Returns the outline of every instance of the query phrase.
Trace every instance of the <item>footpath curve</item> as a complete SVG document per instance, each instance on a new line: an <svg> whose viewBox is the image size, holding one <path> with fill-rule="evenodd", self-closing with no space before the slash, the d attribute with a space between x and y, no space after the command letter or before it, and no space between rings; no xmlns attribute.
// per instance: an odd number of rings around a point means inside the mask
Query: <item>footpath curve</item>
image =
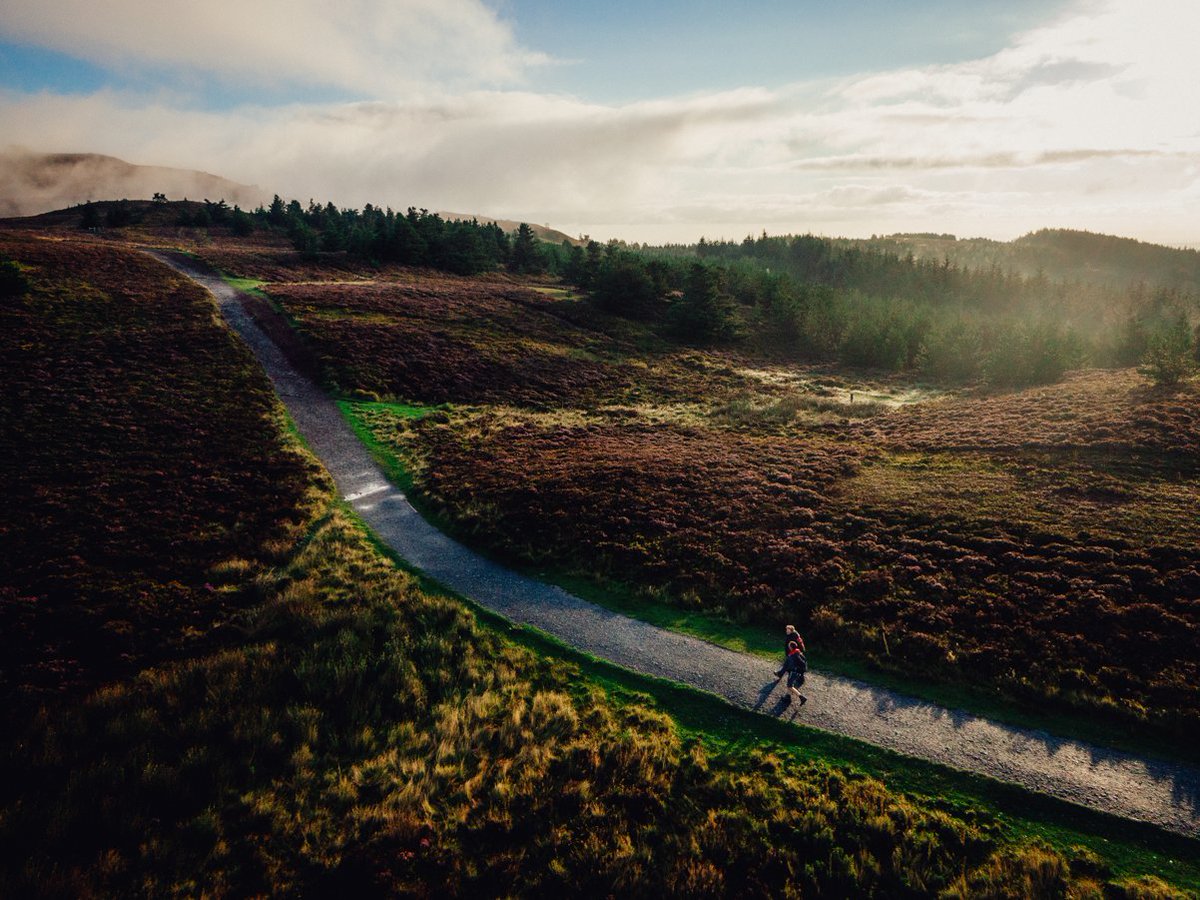
<svg viewBox="0 0 1200 900"><path fill-rule="evenodd" d="M1048 733L999 724L850 679L809 672L805 689L810 702L802 707L785 705L785 688L775 680L771 663L617 614L491 562L441 533L420 516L400 491L391 485L342 417L332 400L309 379L301 375L243 308L237 291L212 272L183 254L147 250L153 256L212 292L223 316L256 355L306 441L331 474L341 495L397 555L439 582L513 622L534 626L588 653L638 672L677 681L711 693L737 706L835 732L905 754L1020 785L1031 790L1125 818L1155 824L1179 834L1200 837L1200 770L1056 737Z"/></svg>

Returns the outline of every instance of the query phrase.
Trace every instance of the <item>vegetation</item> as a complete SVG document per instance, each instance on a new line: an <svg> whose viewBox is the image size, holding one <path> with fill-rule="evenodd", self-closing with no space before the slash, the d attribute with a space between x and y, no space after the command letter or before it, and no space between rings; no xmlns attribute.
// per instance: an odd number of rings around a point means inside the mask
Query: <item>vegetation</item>
<svg viewBox="0 0 1200 900"><path fill-rule="evenodd" d="M1141 371L1159 385L1177 385L1195 373L1197 368L1197 349L1193 345L1193 336L1186 318L1180 315L1167 327L1150 339L1142 362Z"/></svg>
<svg viewBox="0 0 1200 900"><path fill-rule="evenodd" d="M877 242L851 242L806 236L766 237L756 239L630 250L617 245L559 248L556 270L582 289L589 289L601 309L638 320L666 320L667 332L686 341L702 343L749 337L794 360L834 362L846 366L918 373L932 379L955 382L982 380L1002 387L1052 383L1082 363L1129 366L1140 359L1149 343L1177 319L1196 320L1198 279L1147 289L1144 282L1051 281L1042 271L1026 276L996 266L976 268L891 252ZM699 278L710 285L698 294Z"/></svg>
<svg viewBox="0 0 1200 900"><path fill-rule="evenodd" d="M1153 725L1162 735L1200 735L1200 705L1193 647L1200 630L1190 599L1200 587L1200 557L1191 509L1200 479L1190 448L1197 446L1196 413L1177 401L1137 402L1138 382L1097 378L1081 382L1071 398L1079 410L1063 434L1064 396L1022 397L1020 403L960 403L808 432L798 408L787 425L779 403L728 433L729 406L718 409L716 427L591 418L578 423L503 412L459 415L449 423L430 418L397 431L385 416L375 432L409 460L433 512L456 523L462 535L527 564L639 584L650 596L723 612L737 621L799 621L813 636L813 643L922 680L974 683L1034 707L1085 710L1131 730ZM1124 389L1126 409L1107 410L1085 431L1089 401L1100 394L1119 403ZM960 417L993 444L953 443Z"/></svg>
<svg viewBox="0 0 1200 900"><path fill-rule="evenodd" d="M374 263L429 267L456 274L482 274L504 268L516 274L555 273L589 294L599 310L659 326L661 334L695 346L751 340L795 360L834 362L846 366L920 374L929 379L960 383L981 380L1004 387L1052 383L1083 362L1126 366L1139 361L1170 319L1196 317L1196 284L1158 289L1049 279L1042 270L1026 276L993 264L979 268L895 253L886 242L845 242L811 236L762 237L737 243L701 241L692 247L629 248L618 243L554 246L537 241L528 225L511 238L493 223L442 220L440 216L411 208L403 215L369 205L361 211L276 199L269 208L230 216L208 203L184 224L231 223L234 233L248 235L255 226L285 231L306 260L339 253Z"/></svg>
<svg viewBox="0 0 1200 900"><path fill-rule="evenodd" d="M481 627L456 602L428 595L381 560L339 515L318 526L300 554L267 585L263 604L246 616L244 641L219 653L151 671L41 720L25 738L34 753L7 760L4 881L21 894L196 892L217 894L338 892L447 894L651 891L673 894L967 895L1024 883L1033 897L1072 890L1117 897L1143 889L1147 896L1173 896L1166 882L1118 871L1093 851L1011 841L1001 820L982 810L940 809L928 800L895 794L875 778L774 747L729 749L681 732L642 698L612 699L579 679L575 666L546 661Z"/></svg>
<svg viewBox="0 0 1200 900"><path fill-rule="evenodd" d="M1200 252L1193 249L1177 249L1126 238L1068 229L1043 229L1009 242L981 239L957 239L952 235L896 235L874 238L868 242L842 242L847 245L861 243L873 249L898 255L942 261L948 259L955 265L977 270L995 269L1028 277L1041 277L1066 282L1122 285L1143 284L1161 284L1194 292L1200 288Z"/></svg>
<svg viewBox="0 0 1200 900"><path fill-rule="evenodd" d="M343 252L376 262L428 267L458 274L474 274L495 269L498 265L512 263L517 272L538 271L542 265L531 230L519 235L516 255L509 236L495 223L481 224L477 221L445 221L438 214L412 208L401 214L368 205L361 211L350 209L340 210L331 203L321 206L313 202L305 209L295 200L286 205L276 194L270 208L256 210L257 219L266 225L286 230L296 248L309 258L315 258L318 252Z"/></svg>
<svg viewBox="0 0 1200 900"><path fill-rule="evenodd" d="M656 325L598 313L588 302L562 300L506 284L395 275L355 285L273 283L266 288L320 356L330 382L348 395L432 404L485 404L482 410L449 410L415 423L377 416L370 427L405 462L430 513L452 524L462 536L523 565L635 584L647 597L762 624L798 619L823 645L881 670L941 684L965 684L1039 710L1070 710L1168 741L1200 733L1200 692L1191 647L1200 626L1188 599L1198 587L1197 531L1192 527L1198 426L1192 396L1156 394L1131 372L1080 374L1058 387L948 401L891 413L886 393L815 387L821 379L717 349L694 352L655 337ZM1057 331L1031 329L1016 349L1058 341ZM709 270L698 268L698 291L712 292ZM1139 653L1113 655L1108 647L1133 643Z"/></svg>
<svg viewBox="0 0 1200 900"><path fill-rule="evenodd" d="M0 298L4 299L19 297L26 293L29 287L28 281L21 269L15 261L0 256Z"/></svg>
<svg viewBox="0 0 1200 900"><path fill-rule="evenodd" d="M35 459L34 446L51 461L9 472L18 503L5 507L1 590L11 612L50 582L71 587L47 612L54 627L3 628L7 679L27 701L10 711L0 762L9 775L0 787L0 887L13 896L328 894L469 894L878 895L1175 896L1200 884L1200 874L1183 862L1191 844L1012 795L926 766L904 794L836 757L831 740L788 730L793 748L780 747L782 733L690 732L593 663L555 660L555 649L533 637L505 636L452 599L431 593L384 558L330 501L328 486L286 435L265 379L216 321L202 293L140 255L116 247L5 236L0 243L28 271L31 290L3 304L5 383L4 458ZM12 656L64 659L38 636L66 630L76 610L88 609L102 660L79 676L49 678L40 666L9 666ZM83 497L96 498L102 528L83 515ZM635 689L669 692L635 679ZM1103 836L1071 829L1073 819Z"/></svg>
<svg viewBox="0 0 1200 900"><path fill-rule="evenodd" d="M0 696L10 713L61 695L80 692L158 661L194 652L252 600L248 575L271 564L295 537L312 470L310 464L277 444L264 424L276 415L271 393L248 354L212 324L212 310L203 293L183 280L167 279L148 257L119 247L3 237L3 251L19 259L32 290L4 298L0 315L0 457L17 465L6 466L6 501L0 514L0 629L6 645L0 664Z"/></svg>
<svg viewBox="0 0 1200 900"><path fill-rule="evenodd" d="M1143 362L1167 380L1188 377L1178 364L1198 353L1194 330L1200 320L1200 255L1086 232L1044 231L1010 243L956 240L952 235L914 235L856 241L801 235L700 242L692 246L630 247L618 242L552 245L538 241L528 224L510 236L494 223L444 220L437 214L411 208L402 214L369 205L360 210L276 198L251 214L219 202L89 204L82 209L84 228L124 227L155 218L150 207L178 209L176 226L219 230L243 238L284 233L306 262L339 269L352 259L373 267L400 264L471 276L506 270L516 275L556 275L588 294L599 310L653 325L660 336L694 346L738 345L794 361L908 374L948 384L984 382L1004 388L1053 383L1078 365L1127 366ZM1165 351L1181 318L1187 324L1184 351Z"/></svg>

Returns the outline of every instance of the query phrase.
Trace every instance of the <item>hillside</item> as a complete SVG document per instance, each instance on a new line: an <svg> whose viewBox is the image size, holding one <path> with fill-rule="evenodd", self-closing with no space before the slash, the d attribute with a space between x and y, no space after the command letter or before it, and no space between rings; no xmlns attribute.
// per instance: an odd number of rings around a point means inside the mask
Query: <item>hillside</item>
<svg viewBox="0 0 1200 900"><path fill-rule="evenodd" d="M113 157L87 153L33 153L15 147L0 151L0 217L31 216L91 201L121 198L149 200L156 193L162 193L172 200L220 200L250 208L270 200L270 196L258 187L241 184L204 172L156 166L135 165Z"/></svg>
<svg viewBox="0 0 1200 900"><path fill-rule="evenodd" d="M943 389L755 357L747 348L694 350L654 338L649 329L594 310L587 302L463 279L374 278L355 284L313 282L307 272L290 284L281 271L264 286L324 364L327 381L348 395L378 401L357 409L366 427L396 455L430 509L462 534L506 559L632 591L646 603L702 611L765 629L779 620L797 621L831 654L916 680L956 683L1023 708L1103 718L1114 734L1157 733L1167 740L1200 736L1200 679L1190 652L1200 630L1192 598L1200 585L1200 534L1190 513L1200 489L1194 451L1200 443L1195 386L1157 390L1135 371L1081 371L1052 386L997 394ZM1112 657L1105 648L1135 639L1140 652ZM1004 638L1013 627L1025 637L1015 643Z"/></svg>
<svg viewBox="0 0 1200 900"><path fill-rule="evenodd" d="M352 412L394 458L428 510L466 539L521 564L594 581L645 606L698 610L716 621L764 629L780 619L796 620L830 649L830 664L869 667L879 677L904 677L916 691L954 683L989 709L999 705L1086 730L1103 720L1108 734L1159 745L1200 734L1200 680L1188 651L1200 626L1191 598L1200 570L1193 507L1197 493L1195 383L1158 387L1130 368L1051 373L1030 387L918 381L909 370L886 374L747 339L694 347L659 319L616 314L587 291L495 271L471 278L375 262L346 252L297 251L279 229L237 239L224 228L169 229L155 240L184 245L218 268L251 279L288 321L328 388L367 403ZM1103 648L1137 635L1141 653L1109 658ZM848 302L840 311L855 328L865 312ZM1009 626L1031 636L1017 644L1000 639ZM754 308L737 313L753 325Z"/></svg>
<svg viewBox="0 0 1200 900"><path fill-rule="evenodd" d="M506 232L510 233L516 231L522 223L518 220L506 219L498 219L490 216L442 211L437 214L448 221L477 220L481 223L494 223ZM560 244L564 241L574 245L579 245L587 242L543 224L528 223L537 239L551 243Z"/></svg>
<svg viewBox="0 0 1200 900"><path fill-rule="evenodd" d="M1127 238L1076 230L1042 229L1006 243L979 238L957 239L951 235L891 235L857 243L864 246L889 250L902 256L911 253L917 258L938 261L946 259L959 266L987 270L994 266L1028 277L1044 276L1049 279L1101 284L1122 287L1139 283L1200 291L1200 252L1192 249L1178 249Z"/></svg>
<svg viewBox="0 0 1200 900"><path fill-rule="evenodd" d="M654 681L632 678L480 615L396 568L347 516L281 415L265 376L222 325L209 298L118 238L57 230L50 239L9 229L0 235L0 251L22 274L4 281L0 357L6 389L0 437L7 458L31 461L11 470L0 533L4 697L10 716L0 760L12 775L0 790L0 887L15 896L244 895L609 895L980 895L1026 884L1045 896L1168 897L1200 880L1185 858L1192 843L1058 809L930 767L916 768L787 728L755 725ZM326 269L281 246L242 244L198 228L192 250L224 243L227 260L267 255L265 268L319 282L383 277L353 318L384 316L394 282L431 332L456 283L413 270ZM536 290L463 281L472 304L497 311L490 322L448 321L449 332L518 331L524 317L502 315L510 305L530 311L552 356L552 329L535 307L553 301ZM662 376L668 386L705 360L685 353ZM314 309L321 298L296 286L285 303ZM603 334L568 349L576 357L602 350ZM520 333L500 358L534 349ZM491 379L520 378L519 369L500 367Z"/></svg>

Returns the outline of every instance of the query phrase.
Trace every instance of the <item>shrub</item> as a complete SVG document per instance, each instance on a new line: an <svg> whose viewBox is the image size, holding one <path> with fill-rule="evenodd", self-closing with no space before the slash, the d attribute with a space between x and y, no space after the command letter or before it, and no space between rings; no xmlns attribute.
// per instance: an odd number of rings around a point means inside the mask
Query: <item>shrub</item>
<svg viewBox="0 0 1200 900"><path fill-rule="evenodd" d="M1192 334L1186 319L1181 315L1168 328L1152 337L1138 370L1159 385L1175 385L1195 374L1197 362L1193 349Z"/></svg>
<svg viewBox="0 0 1200 900"><path fill-rule="evenodd" d="M1032 324L1021 324L1005 328L996 336L984 364L986 379L994 385L1013 387L1053 383L1059 381L1067 370L1078 365L1082 355L1078 338L1057 322L1044 322Z"/></svg>
<svg viewBox="0 0 1200 900"><path fill-rule="evenodd" d="M0 297L6 298L22 296L29 290L29 285L28 281L18 265L12 260L0 258Z"/></svg>

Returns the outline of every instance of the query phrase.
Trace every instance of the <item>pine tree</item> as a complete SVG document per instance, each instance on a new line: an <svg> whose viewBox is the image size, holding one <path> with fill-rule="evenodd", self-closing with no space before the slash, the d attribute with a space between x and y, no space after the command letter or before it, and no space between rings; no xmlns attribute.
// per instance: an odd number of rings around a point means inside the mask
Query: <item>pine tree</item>
<svg viewBox="0 0 1200 900"><path fill-rule="evenodd" d="M514 239L510 256L509 268L514 272L522 274L543 272L547 266L532 228L526 223L521 223Z"/></svg>
<svg viewBox="0 0 1200 900"><path fill-rule="evenodd" d="M676 335L684 339L703 343L729 340L736 336L739 330L734 301L721 290L720 272L713 267L696 261L689 271L682 296L672 304L668 316L671 329Z"/></svg>

